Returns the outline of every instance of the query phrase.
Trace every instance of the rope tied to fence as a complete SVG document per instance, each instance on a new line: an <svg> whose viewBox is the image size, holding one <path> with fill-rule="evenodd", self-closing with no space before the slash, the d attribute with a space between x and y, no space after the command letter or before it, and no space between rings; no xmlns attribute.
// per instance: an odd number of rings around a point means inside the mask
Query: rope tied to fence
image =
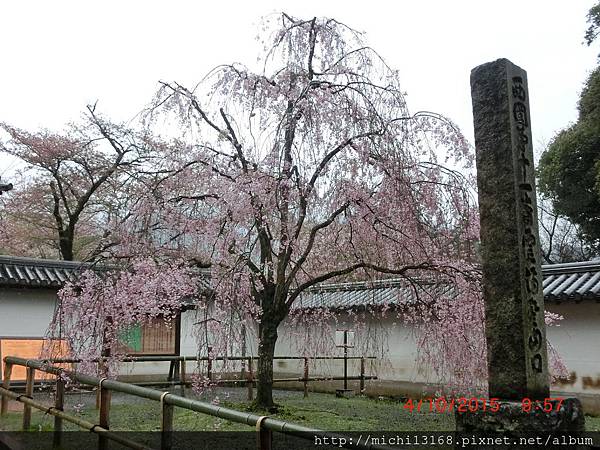
<svg viewBox="0 0 600 450"><path fill-rule="evenodd" d="M256 426L256 431L259 432L261 431L262 427L262 422L270 416L261 416L257 419Z"/></svg>
<svg viewBox="0 0 600 450"><path fill-rule="evenodd" d="M170 393L165 391L165 392L162 393L160 397L160 404L162 410L164 407L164 400L167 395L170 395Z"/></svg>

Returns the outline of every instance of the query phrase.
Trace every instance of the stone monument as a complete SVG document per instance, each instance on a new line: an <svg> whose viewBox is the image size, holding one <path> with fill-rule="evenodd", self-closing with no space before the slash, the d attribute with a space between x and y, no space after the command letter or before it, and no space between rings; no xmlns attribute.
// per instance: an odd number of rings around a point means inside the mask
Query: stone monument
<svg viewBox="0 0 600 450"><path fill-rule="evenodd" d="M576 399L552 399L549 390L549 379L537 213L535 178L526 72L506 59L500 59L474 68L471 73L471 84L476 152L478 192L481 228L481 250L483 266L483 292L485 304L488 365L489 397L499 399L498 411L482 408L477 411L457 412L457 431L530 433L553 431L583 431L584 420L580 402ZM534 408L523 408L530 404Z"/></svg>

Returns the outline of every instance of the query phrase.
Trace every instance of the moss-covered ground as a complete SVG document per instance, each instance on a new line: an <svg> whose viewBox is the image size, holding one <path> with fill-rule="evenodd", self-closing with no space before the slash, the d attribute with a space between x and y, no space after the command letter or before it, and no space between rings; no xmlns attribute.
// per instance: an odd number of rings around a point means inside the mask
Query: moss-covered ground
<svg viewBox="0 0 600 450"><path fill-rule="evenodd" d="M278 412L271 415L282 420L318 429L337 431L449 431L454 429L453 414L430 412L423 408L422 412L410 411L402 402L389 400L378 400L361 397L347 398L337 398L330 394L311 393L308 398L303 398L302 392L287 392L276 400L280 406ZM158 403L129 397L114 397L110 415L110 426L112 430L125 431L156 431L160 429L160 411ZM251 431L251 427L180 408L175 408L174 427L176 431ZM94 396L89 394L68 396L66 411L91 422L97 423L98 412L95 408ZM52 429L54 417L34 409L32 416L32 430L48 431ZM0 430L20 430L23 412L12 411L0 419ZM249 402L233 397L219 401L219 405L242 411L249 410ZM600 431L600 418L587 416L586 427L588 431ZM65 423L65 430L77 430L77 426ZM51 403L49 398L44 403Z"/></svg>

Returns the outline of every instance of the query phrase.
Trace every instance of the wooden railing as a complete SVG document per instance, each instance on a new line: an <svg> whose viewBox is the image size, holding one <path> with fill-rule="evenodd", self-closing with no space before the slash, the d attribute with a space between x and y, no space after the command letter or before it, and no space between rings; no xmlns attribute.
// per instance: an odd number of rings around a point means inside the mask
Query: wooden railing
<svg viewBox="0 0 600 450"><path fill-rule="evenodd" d="M253 366L257 359L252 356L194 356L163 355L159 356L130 356L119 360L123 362L170 362L169 374L166 381L154 381L133 383L142 386L187 386L191 385L187 363L205 361L206 365L205 377L215 384L229 384L234 383L245 384L248 389L248 400L253 400L253 387L256 382ZM362 393L365 388L365 381L378 379L376 375L366 375L366 361L375 360L375 356L274 356L274 360L290 360L303 361L303 375L298 377L279 378L273 379L273 383L292 382L303 382L304 397L308 397L308 383L319 381L343 381L346 387L349 380L360 380L359 389ZM344 361L344 367L347 367L347 362L351 360L360 360L359 375L349 376L347 370L343 370L343 375L337 376L310 376L310 361ZM240 378L228 379L215 379L213 371L213 363L220 361L244 361L245 363L240 374ZM81 359L65 358L55 358L44 360L52 364L79 363ZM102 361L101 357L92 361L97 363Z"/></svg>
<svg viewBox="0 0 600 450"><path fill-rule="evenodd" d="M104 450L108 448L108 441L112 440L132 449L149 449L147 447L109 429L110 417L111 392L119 392L160 402L161 412L161 449L170 450L172 445L174 406L202 413L254 427L257 433L256 441L258 450L271 450L272 433L276 432L314 441L316 436L345 443L343 448L364 449L374 449L379 447L355 442L350 438L276 419L251 413L243 412L187 398L170 393L118 381L81 374L59 367L51 365L46 361L7 356L4 360L4 374L3 384L0 388L1 402L0 415L6 414L8 407L8 400L12 399L24 404L23 415L23 431L30 428L32 407L55 417L53 439L55 447L60 447L63 433L63 421L68 421L99 435L98 448ZM98 388L100 395L100 403L98 423L90 422L64 412L65 376L83 385ZM33 400L33 386L36 370L56 376L56 389L54 406L45 405ZM24 395L11 391L11 374L13 366L22 366L26 368L26 385ZM184 375L186 357L176 357L184 363ZM78 361L64 359L59 361L65 363ZM158 361L169 361L163 357ZM308 379L306 371L304 379ZM138 359L128 358L133 361Z"/></svg>

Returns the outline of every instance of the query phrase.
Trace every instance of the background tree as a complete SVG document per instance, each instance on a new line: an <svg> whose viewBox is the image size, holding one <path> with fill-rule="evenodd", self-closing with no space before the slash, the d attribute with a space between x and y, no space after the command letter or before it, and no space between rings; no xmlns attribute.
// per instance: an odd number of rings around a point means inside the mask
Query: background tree
<svg viewBox="0 0 600 450"><path fill-rule="evenodd" d="M541 157L538 167L539 181L539 188L552 202L554 211L559 215L565 216L578 227L579 233L588 246L591 253L597 255L599 251L600 233L600 66L590 74L581 93L578 105L579 116L576 123L557 134ZM595 40L600 22L600 3L591 8L588 17L589 27L584 38L589 46Z"/></svg>
<svg viewBox="0 0 600 450"><path fill-rule="evenodd" d="M582 237L578 226L574 224L565 217L557 213L554 209L551 201L541 195L538 198L538 213L541 251L543 260L545 264L567 263L572 262L589 260L595 256L594 250L589 245Z"/></svg>
<svg viewBox="0 0 600 450"><path fill-rule="evenodd" d="M0 143L0 150L19 158L27 165L26 172L9 195L4 196L0 216L3 223L3 251L21 255L67 259L90 259L99 250L97 246L104 233L108 232L111 222L126 214L123 203L129 200L127 186L140 168L151 159L154 147L150 145L147 136L106 120L96 114L94 107L89 107L83 123L71 126L64 134L57 134L46 131L30 132L18 129L5 123L0 123L0 127L10 138Z"/></svg>
<svg viewBox="0 0 600 450"><path fill-rule="evenodd" d="M598 34L598 30L600 27L600 3L598 3L589 10L587 17L587 22L590 24L585 34L585 43L589 46L594 42Z"/></svg>

